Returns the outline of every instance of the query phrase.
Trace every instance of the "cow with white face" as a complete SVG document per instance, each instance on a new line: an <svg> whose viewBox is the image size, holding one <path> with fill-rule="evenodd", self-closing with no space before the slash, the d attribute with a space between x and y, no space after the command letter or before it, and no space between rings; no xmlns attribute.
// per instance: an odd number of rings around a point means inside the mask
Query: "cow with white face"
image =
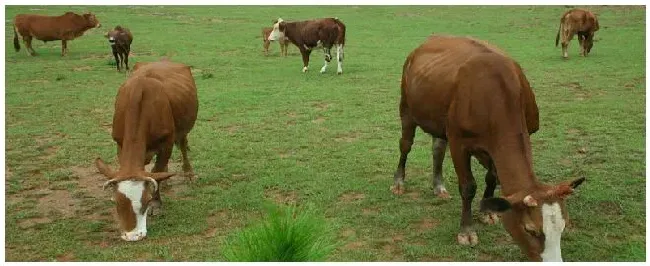
<svg viewBox="0 0 650 266"><path fill-rule="evenodd" d="M308 71L309 57L313 48L322 48L325 56L325 60L324 65L319 72L325 73L328 65L332 58L331 53L332 47L336 46L337 56L337 74L342 74L343 49L345 42L345 25L337 18L329 18L292 22L285 21L280 18L274 23L273 30L269 35L268 40L272 41L279 40L286 38L297 46L302 56L303 64L303 72Z"/></svg>
<svg viewBox="0 0 650 266"><path fill-rule="evenodd" d="M112 189L123 240L134 241L143 239L147 232L146 221L149 210L153 214L161 205L159 183L175 174L168 172L168 163L175 144L180 149L183 163L182 170L190 180L194 175L187 154L189 148L187 137L196 120L198 111L198 102L196 86L189 66L164 60L158 62L139 62L134 65L132 74L120 87L116 98L111 137L116 142L119 167L118 171L112 171L99 157L95 162L98 171L108 178L103 187ZM155 155L156 160L151 172L145 171L145 165L149 164Z"/></svg>

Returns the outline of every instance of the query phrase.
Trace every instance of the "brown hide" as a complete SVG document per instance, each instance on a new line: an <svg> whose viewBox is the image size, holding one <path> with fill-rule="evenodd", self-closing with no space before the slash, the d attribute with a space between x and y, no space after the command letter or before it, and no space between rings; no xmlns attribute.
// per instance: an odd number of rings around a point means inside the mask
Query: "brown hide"
<svg viewBox="0 0 650 266"><path fill-rule="evenodd" d="M112 30L108 32L105 36L108 40L111 46L112 53L114 56L116 63L117 69L119 72L123 63L128 71L129 70L128 61L130 50L130 46L133 40L133 36L129 29L122 27L118 25Z"/></svg>
<svg viewBox="0 0 650 266"><path fill-rule="evenodd" d="M574 36L577 33L580 46L580 55L584 57L588 55L593 46L595 32L599 30L599 25L597 17L591 11L576 8L568 11L563 14L560 20L560 25L557 33L555 43L557 47L561 40L563 52L563 57L568 59L568 45Z"/></svg>
<svg viewBox="0 0 650 266"><path fill-rule="evenodd" d="M563 197L548 197L555 188L538 182L533 171L530 135L539 129L539 117L534 95L520 66L500 50L484 42L469 38L446 36L432 36L408 56L404 64L401 86L400 114L402 123L402 136L400 147L402 154L396 175L396 185L402 182L406 157L412 144L416 126L435 137L448 140L452 158L457 176L462 200L461 230L458 240L460 244L476 244L478 240L472 228L471 204L477 188L470 166L470 157L475 156L487 168L494 168L501 186L501 194L509 197L513 205L511 210L503 215L506 228L531 260L542 260L540 255L544 248L538 237L531 236L524 228L541 228L541 209L533 204L558 201L564 207Z"/></svg>
<svg viewBox="0 0 650 266"><path fill-rule="evenodd" d="M20 49L18 37L22 37L30 54L34 55L35 53L31 47L31 42L33 38L44 42L49 41L62 40L62 55L65 55L67 51L67 42L81 36L89 29L102 26L93 13L88 13L80 15L71 12L67 12L63 15L59 16L51 16L28 14L18 14L14 19L14 45L17 52Z"/></svg>
<svg viewBox="0 0 650 266"><path fill-rule="evenodd" d="M272 27L266 27L262 28L262 37L265 56L266 55L268 56L269 49L271 41L268 38L273 29ZM281 49L281 55L286 56L287 56L287 49L290 42L289 42L288 38L285 37L279 40L278 41L279 45Z"/></svg>
<svg viewBox="0 0 650 266"><path fill-rule="evenodd" d="M328 63L332 57L330 52L333 45L344 45L346 28L343 22L336 18L324 18L322 19L317 19L302 21L291 22L283 21L276 23L279 31L283 33L286 38L297 46L302 56L304 70L305 72L309 64L309 57L313 48L317 47L319 44L323 47L325 54L325 59ZM343 61L342 55L336 60Z"/></svg>

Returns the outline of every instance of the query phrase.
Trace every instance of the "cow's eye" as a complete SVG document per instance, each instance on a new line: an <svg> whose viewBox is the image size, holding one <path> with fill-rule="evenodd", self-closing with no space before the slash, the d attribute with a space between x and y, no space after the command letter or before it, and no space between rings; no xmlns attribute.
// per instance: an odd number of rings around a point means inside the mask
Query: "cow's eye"
<svg viewBox="0 0 650 266"><path fill-rule="evenodd" d="M540 231L535 228L529 227L524 227L524 228L526 232L527 233L532 236L540 238L540 237L544 237L544 233Z"/></svg>

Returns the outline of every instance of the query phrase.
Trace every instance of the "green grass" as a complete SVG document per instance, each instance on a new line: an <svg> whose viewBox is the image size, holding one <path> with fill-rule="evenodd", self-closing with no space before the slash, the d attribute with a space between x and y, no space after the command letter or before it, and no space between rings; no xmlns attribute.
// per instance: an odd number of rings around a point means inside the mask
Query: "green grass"
<svg viewBox="0 0 650 266"><path fill-rule="evenodd" d="M6 180L5 252L7 261L40 261L63 260L86 261L223 261L228 235L262 221L266 202L313 204L337 230L336 235L341 244L325 261L513 261L526 260L501 225L485 226L475 220L480 243L472 248L456 245L460 216L460 198L450 158L445 161L444 174L452 199L445 201L431 195L431 139L419 130L407 166L407 193L399 198L388 191L399 155L400 122L398 116L399 86L402 64L407 54L424 41L431 32L473 36L491 42L506 51L521 64L535 92L540 111L540 131L532 136L535 173L543 182L560 182L584 175L588 179L568 201L569 214L575 226L565 232L562 245L564 261L644 261L646 257L645 168L645 9L641 7L589 7L599 15L601 28L589 58L578 57L577 39L570 44L569 60L561 60L561 49L553 46L560 16L567 8L559 6L482 7L478 6L393 6L327 7L181 6L122 7L10 6L4 11L8 21L19 13L61 14L67 11L93 10L104 27L69 43L69 56L60 58L60 42L33 42L39 57L28 57L24 51L14 53L12 22L5 22L5 71ZM115 167L115 146L109 134L116 91L127 76L115 71L104 32L118 24L130 28L134 35L131 62L158 60L163 55L192 66L200 102L197 124L189 136L191 160L199 179L191 184L176 176L163 194L163 214L148 221L148 238L135 244L121 241L110 214L113 205L100 187L103 180L94 174L93 159L99 155ZM295 46L289 48L289 58L280 57L278 45L273 43L271 56L265 58L259 31L277 17L292 20L336 16L347 24L344 74L337 77L334 65L324 74L317 73L323 61L322 52L314 51L309 73L301 74L302 62ZM475 163L475 176L480 177L486 172ZM173 160L176 168L181 155L175 150ZM479 177L478 199L485 185Z"/></svg>
<svg viewBox="0 0 650 266"><path fill-rule="evenodd" d="M322 261L335 249L334 235L325 220L318 214L318 210L311 208L300 209L294 206L286 207L269 206L267 216L260 224L254 226L233 234L230 241L226 242L224 253L226 260L234 262L307 262Z"/></svg>

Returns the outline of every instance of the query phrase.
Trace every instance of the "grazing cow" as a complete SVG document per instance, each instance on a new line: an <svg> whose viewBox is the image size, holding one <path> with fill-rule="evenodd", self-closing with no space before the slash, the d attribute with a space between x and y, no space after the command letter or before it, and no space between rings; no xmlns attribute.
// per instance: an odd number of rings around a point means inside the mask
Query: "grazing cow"
<svg viewBox="0 0 650 266"><path fill-rule="evenodd" d="M431 135L435 139L434 152L434 165L443 163L445 145L448 141L458 181L462 202L461 230L456 239L463 245L474 245L478 243L478 238L472 226L471 206L477 186L471 171L470 157L474 155L487 170L486 187L481 204L481 211L488 216L486 221L496 222L497 215L493 212L503 212L503 221L507 230L532 261L550 261L561 260L560 240L567 218L564 200L585 179L554 185L547 185L538 181L533 171L530 135L539 129L538 111L534 95L520 66L501 51L484 42L468 38L434 35L409 54L404 64L401 85L400 113L402 128L400 147L401 153L392 191L397 194L403 193L406 160L412 146L416 127ZM502 198L493 198L497 177L501 187ZM438 180L437 193L446 193L442 181Z"/></svg>
<svg viewBox="0 0 650 266"><path fill-rule="evenodd" d="M112 132L112 138L117 144L117 151L119 163L119 171L113 171L98 157L95 163L100 173L110 179L104 183L104 189L111 187L113 191L117 213L122 232L121 239L129 241L138 241L146 236L146 220L148 212L161 207L159 183L175 174L167 172L167 166L175 143L180 149L183 163L182 168L188 177L192 177L192 169L187 155L188 145L187 136L197 119L198 103L195 82L188 66L167 61L148 63L136 63L132 74L120 87L116 98ZM150 162L155 154L156 161L151 173L145 171L144 166Z"/></svg>
<svg viewBox="0 0 650 266"><path fill-rule="evenodd" d="M561 35L562 50L564 59L568 58L568 46L574 35L577 34L580 46L580 55L586 57L593 46L595 32L599 30L599 24L596 16L592 12L585 10L576 8L568 11L563 14L560 21L560 25L557 33L555 43L557 48Z"/></svg>
<svg viewBox="0 0 650 266"><path fill-rule="evenodd" d="M264 51L265 55L268 56L269 47L271 42L268 38L273 29L272 27L264 27L266 28L262 28L262 35ZM287 50L289 43L289 42L288 38L284 37L285 38L279 38L278 41L279 44L281 49L281 55L286 56L287 56Z"/></svg>
<svg viewBox="0 0 650 266"><path fill-rule="evenodd" d="M117 71L120 71L121 64L123 63L128 71L129 70L128 61L130 50L130 46L134 38L128 28L124 28L118 25L112 30L108 32L105 36L108 40L110 44L112 50L112 54L114 55L117 67Z"/></svg>
<svg viewBox="0 0 650 266"><path fill-rule="evenodd" d="M62 40L62 56L67 55L67 42L83 35L84 32L92 28L99 28L101 25L93 13L88 13L79 15L72 12L67 12L63 15L59 16L50 16L27 14L18 14L14 19L14 46L17 53L20 49L20 45L18 39L18 35L22 38L25 44L27 53L33 57L36 53L31 45L33 37L44 42L58 40Z"/></svg>
<svg viewBox="0 0 650 266"><path fill-rule="evenodd" d="M284 37L288 38L291 42L297 46L302 56L304 66L302 70L304 72L308 71L309 57L313 48L322 46L325 57L325 62L320 72L323 73L326 71L328 64L331 60L331 48L336 44L337 54L337 75L342 73L343 50L345 42L345 25L337 18L328 18L311 20L294 22L286 22L280 18L274 23L273 30L267 40L278 40Z"/></svg>

